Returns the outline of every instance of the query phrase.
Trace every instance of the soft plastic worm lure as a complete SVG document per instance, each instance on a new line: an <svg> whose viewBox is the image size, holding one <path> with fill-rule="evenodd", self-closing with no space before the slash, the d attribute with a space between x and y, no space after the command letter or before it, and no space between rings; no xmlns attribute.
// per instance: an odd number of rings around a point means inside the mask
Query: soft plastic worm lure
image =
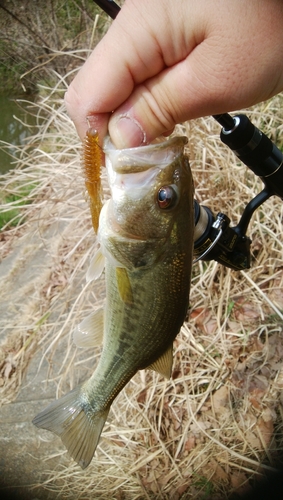
<svg viewBox="0 0 283 500"><path fill-rule="evenodd" d="M102 193L100 173L102 156L99 144L98 134L96 130L90 128L87 132L83 143L82 164L85 179L85 183L90 199L90 208L92 220L92 223L95 233L98 229L99 216L102 206Z"/></svg>

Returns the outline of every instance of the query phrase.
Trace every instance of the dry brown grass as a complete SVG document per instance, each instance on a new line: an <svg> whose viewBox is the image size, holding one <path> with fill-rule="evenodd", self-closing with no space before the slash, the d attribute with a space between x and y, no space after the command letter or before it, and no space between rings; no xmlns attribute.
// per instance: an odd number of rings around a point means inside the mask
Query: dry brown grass
<svg viewBox="0 0 283 500"><path fill-rule="evenodd" d="M234 272L213 262L199 262L194 266L191 291L190 316L175 341L173 376L169 383L152 371L139 372L122 392L114 403L95 457L87 470L83 471L70 460L57 440L53 452L60 457L56 470L49 470L47 457L43 467L42 486L54 493L54 498L151 499L227 498L234 492L240 494L249 489L251 478L274 468L282 449L283 333L282 202L273 196L254 215L249 230L252 241L252 268L245 272ZM63 107L62 95L66 86L64 80L60 80L56 89L45 89L45 96L33 111L38 114L39 133L30 139L33 149L27 155L24 148L16 169L2 180L2 192L12 192L24 183L35 183L31 195L34 203L22 207L23 225L3 231L1 237L1 250L3 257L10 254L16 246L38 234L52 260L38 287L31 312L29 304L12 330L22 334L13 345L10 329L1 350L0 364L2 400L7 403L15 398L30 358L35 351L42 348L50 366L49 377L45 384L56 381L58 397L92 373L99 351L78 351L73 346L71 333L77 323L104 299L104 282L85 284L85 274L95 243L80 165L80 145L73 126ZM245 205L261 188L261 181L248 171L219 140L219 127L211 117L184 124L177 132L188 134L190 160L195 182L197 199L216 213L221 210L236 224ZM247 112L252 121L278 141L282 136L282 95ZM55 373L51 363L63 344L65 348L60 370ZM55 245L49 246L50 231L59 228L60 237ZM11 272L7 277L6 287L13 277ZM2 202L2 210L8 209L8 205Z"/></svg>

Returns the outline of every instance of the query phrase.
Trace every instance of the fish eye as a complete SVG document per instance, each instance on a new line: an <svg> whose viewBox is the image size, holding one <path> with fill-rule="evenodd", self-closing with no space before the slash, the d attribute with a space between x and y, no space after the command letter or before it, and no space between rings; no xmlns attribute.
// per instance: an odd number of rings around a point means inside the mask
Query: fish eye
<svg viewBox="0 0 283 500"><path fill-rule="evenodd" d="M163 187L159 189L157 197L158 204L161 209L165 209L172 208L176 205L177 199L177 193L173 186L163 186Z"/></svg>

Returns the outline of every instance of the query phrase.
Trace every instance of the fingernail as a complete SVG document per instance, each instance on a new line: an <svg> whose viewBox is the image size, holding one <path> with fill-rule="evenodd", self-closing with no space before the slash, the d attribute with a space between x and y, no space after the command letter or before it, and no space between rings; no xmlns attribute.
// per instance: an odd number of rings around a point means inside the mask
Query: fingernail
<svg viewBox="0 0 283 500"><path fill-rule="evenodd" d="M96 127L97 121L97 117L96 117L92 115L88 115L86 118L86 122L89 129L92 128L90 129L95 129Z"/></svg>
<svg viewBox="0 0 283 500"><path fill-rule="evenodd" d="M141 145L146 143L146 136L145 132L137 120L133 119L133 118L126 114L125 115L121 115L115 120L109 122L109 131L111 139L115 146L119 149L142 146Z"/></svg>

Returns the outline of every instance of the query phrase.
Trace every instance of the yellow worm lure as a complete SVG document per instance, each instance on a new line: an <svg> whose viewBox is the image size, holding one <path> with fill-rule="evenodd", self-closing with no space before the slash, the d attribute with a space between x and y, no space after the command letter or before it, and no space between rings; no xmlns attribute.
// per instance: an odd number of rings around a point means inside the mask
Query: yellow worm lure
<svg viewBox="0 0 283 500"><path fill-rule="evenodd" d="M87 132L83 143L82 164L85 180L86 187L90 200L90 208L92 220L92 224L95 232L98 230L99 216L102 206L102 192L100 172L102 156L97 130L90 128Z"/></svg>

